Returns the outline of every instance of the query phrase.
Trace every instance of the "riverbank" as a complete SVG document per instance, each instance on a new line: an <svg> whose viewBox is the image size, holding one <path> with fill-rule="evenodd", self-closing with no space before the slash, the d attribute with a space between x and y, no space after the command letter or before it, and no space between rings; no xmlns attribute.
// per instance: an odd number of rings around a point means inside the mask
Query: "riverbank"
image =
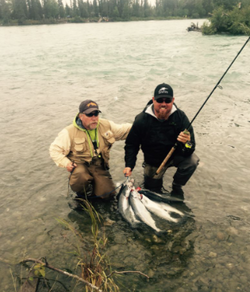
<svg viewBox="0 0 250 292"><path fill-rule="evenodd" d="M116 22L120 22L139 21L151 21L156 20L154 21L169 20L175 20L190 19L186 17L166 17L168 18L160 17L150 17L144 18L132 17L128 20L126 20L119 18L97 17L89 18L85 18L75 17L73 18L63 18L57 19L53 18L49 19L33 20L29 19L21 20L11 20L7 23L2 22L0 26L11 26L32 25L43 25L58 24L79 23L95 23Z"/></svg>

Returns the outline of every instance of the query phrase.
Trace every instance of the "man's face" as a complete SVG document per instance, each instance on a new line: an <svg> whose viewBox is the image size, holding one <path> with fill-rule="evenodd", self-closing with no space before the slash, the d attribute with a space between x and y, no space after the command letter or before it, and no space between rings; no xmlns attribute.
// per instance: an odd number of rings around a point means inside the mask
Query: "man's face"
<svg viewBox="0 0 250 292"><path fill-rule="evenodd" d="M155 114L158 119L167 120L169 116L174 102L174 96L171 101L169 98L160 98L157 100L161 102L157 102L157 101L153 96L153 102Z"/></svg>
<svg viewBox="0 0 250 292"><path fill-rule="evenodd" d="M96 128L98 124L99 118L99 113L98 111L94 111L89 114L80 113L79 116L80 120L82 121L82 125L83 125L85 129L90 130L92 130Z"/></svg>

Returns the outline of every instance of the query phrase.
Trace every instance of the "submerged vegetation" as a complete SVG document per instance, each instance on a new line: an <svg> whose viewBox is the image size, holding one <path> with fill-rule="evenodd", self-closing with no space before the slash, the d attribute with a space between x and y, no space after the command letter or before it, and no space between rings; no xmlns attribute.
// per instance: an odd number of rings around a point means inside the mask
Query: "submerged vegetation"
<svg viewBox="0 0 250 292"><path fill-rule="evenodd" d="M36 259L30 258L24 259L21 263L27 266L26 262L34 262L33 266L28 268L29 273L28 280L31 285L35 278L40 278L41 282L46 282L46 286L50 289L47 291L53 291L53 287L55 287L55 279L52 285L48 283L47 275L45 268L56 272L65 275L65 276L76 280L76 284L82 283L85 287L84 291L119 291L119 287L115 283L111 275L112 271L109 263L108 258L105 254L105 248L107 241L105 234L99 230L99 225L101 222L101 218L92 205L86 200L82 200L82 206L84 211L88 213L91 219L91 231L93 239L93 248L86 253L85 241L82 233L76 229L66 221L62 219L57 219L58 222L66 229L72 232L75 238L74 245L75 250L74 253L77 257L78 261L75 273L71 271L63 270L54 267L47 262L46 258L40 259ZM30 277L30 272L36 276ZM27 284L24 281L23 287ZM64 291L68 291L65 286Z"/></svg>
<svg viewBox="0 0 250 292"><path fill-rule="evenodd" d="M63 0L0 0L0 22L3 25L21 25L44 24L94 22L126 21L139 20L185 18L211 18L210 23L204 24L203 31L204 34L211 34L225 32L233 34L247 34L250 24L250 0L244 0L241 2L235 0L156 0L155 5L151 5L149 0L120 0L116 1L112 0L72 0L67 2L65 6Z"/></svg>
<svg viewBox="0 0 250 292"><path fill-rule="evenodd" d="M119 292L120 290L114 279L115 274L125 274L132 273L139 274L149 279L147 275L139 271L117 271L113 270L108 257L106 254L106 247L108 240L103 229L98 228L102 222L100 215L89 201L82 199L82 207L84 212L88 213L91 219L91 226L92 242L87 244L83 234L64 219L56 219L65 229L70 231L73 235L74 239L73 245L74 247L73 257L77 256L77 262L76 269L74 273L67 268L61 269L55 267L48 263L46 258L37 259L31 258L27 258L21 261L22 266L26 267L28 275L26 278L21 277L21 291L25 291L26 287L33 288L33 290L26 290L29 291L38 291L37 286L42 286L46 287L46 291L69 291L65 285L55 277L52 279L47 276L47 269L55 272L75 281L74 287L81 285L83 285L82 291ZM33 263L30 267L27 263L29 262ZM57 290L59 286L61 290Z"/></svg>

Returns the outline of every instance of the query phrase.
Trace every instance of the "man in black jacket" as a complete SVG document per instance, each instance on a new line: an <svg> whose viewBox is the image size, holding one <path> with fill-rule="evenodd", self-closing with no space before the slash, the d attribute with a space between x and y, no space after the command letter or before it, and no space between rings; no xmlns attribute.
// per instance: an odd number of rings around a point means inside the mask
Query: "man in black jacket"
<svg viewBox="0 0 250 292"><path fill-rule="evenodd" d="M189 128L189 132L184 131L189 125L189 121L184 112L177 108L174 101L173 89L167 84L164 83L157 86L154 93L154 96L145 109L136 117L125 143L125 168L123 172L126 176L130 176L135 165L139 149L141 148L144 154L144 186L148 189L157 192L161 192L163 184L163 176L168 167L175 166L177 170L173 178L171 195L183 198L183 192L182 188L190 178L196 169L199 161L199 159L194 152L195 148L195 139L192 126ZM162 162L177 141L178 146L163 169L156 176L156 171Z"/></svg>

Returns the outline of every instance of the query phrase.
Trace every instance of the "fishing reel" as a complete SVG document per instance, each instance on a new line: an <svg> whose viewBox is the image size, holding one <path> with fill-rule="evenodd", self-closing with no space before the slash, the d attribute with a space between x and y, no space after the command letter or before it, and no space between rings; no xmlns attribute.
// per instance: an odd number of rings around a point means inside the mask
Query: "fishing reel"
<svg viewBox="0 0 250 292"><path fill-rule="evenodd" d="M188 141L184 144L185 148L190 149L192 148L193 144L189 141ZM190 133L186 128L184 131L184 134L190 134Z"/></svg>
<svg viewBox="0 0 250 292"><path fill-rule="evenodd" d="M190 141L187 141L185 144L185 148L191 149L193 145Z"/></svg>

